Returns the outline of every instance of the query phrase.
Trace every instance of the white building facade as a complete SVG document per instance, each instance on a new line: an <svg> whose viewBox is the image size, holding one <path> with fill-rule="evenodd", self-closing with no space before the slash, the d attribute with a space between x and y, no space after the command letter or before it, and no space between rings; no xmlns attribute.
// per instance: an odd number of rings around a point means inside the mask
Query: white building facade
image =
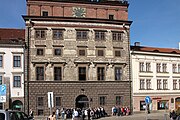
<svg viewBox="0 0 180 120"><path fill-rule="evenodd" d="M146 103L145 102L145 97L148 96L150 97L152 101L149 105L150 110L155 111L161 111L165 110L178 109L178 107L180 107L180 58L180 50L177 49L161 48L144 47L135 45L136 46L131 46L131 61L132 67L133 95L133 111L135 112L144 111Z"/></svg>
<svg viewBox="0 0 180 120"><path fill-rule="evenodd" d="M22 43L18 41L10 40L6 40L6 42L2 41L0 41L0 83L2 84L6 84L6 103L1 103L1 109L4 109L9 108L14 109L23 110L24 94L24 54L24 47Z"/></svg>

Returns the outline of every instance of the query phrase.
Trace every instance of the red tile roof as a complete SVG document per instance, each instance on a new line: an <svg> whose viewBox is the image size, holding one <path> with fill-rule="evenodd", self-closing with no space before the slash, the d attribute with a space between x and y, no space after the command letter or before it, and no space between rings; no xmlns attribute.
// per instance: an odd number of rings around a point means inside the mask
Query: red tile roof
<svg viewBox="0 0 180 120"><path fill-rule="evenodd" d="M25 39L25 29L18 29L4 28L0 28L0 40L13 39Z"/></svg>
<svg viewBox="0 0 180 120"><path fill-rule="evenodd" d="M138 51L150 52L154 52L158 53L156 52L165 53L176 53L174 54L178 53L179 55L180 51L179 49L167 48L160 48L152 47L138 46L131 46L131 50Z"/></svg>

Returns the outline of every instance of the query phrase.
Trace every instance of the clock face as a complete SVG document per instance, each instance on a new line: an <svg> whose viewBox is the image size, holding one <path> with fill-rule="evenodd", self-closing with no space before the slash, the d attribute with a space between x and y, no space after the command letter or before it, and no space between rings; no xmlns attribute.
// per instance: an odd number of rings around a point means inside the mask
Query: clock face
<svg viewBox="0 0 180 120"><path fill-rule="evenodd" d="M73 17L85 17L86 13L86 8L77 7L73 7Z"/></svg>

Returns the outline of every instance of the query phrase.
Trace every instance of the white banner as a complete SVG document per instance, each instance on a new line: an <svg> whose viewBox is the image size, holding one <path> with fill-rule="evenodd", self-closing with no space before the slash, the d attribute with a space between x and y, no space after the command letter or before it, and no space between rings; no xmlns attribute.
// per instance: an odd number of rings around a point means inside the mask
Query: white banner
<svg viewBox="0 0 180 120"><path fill-rule="evenodd" d="M54 107L53 96L53 92L48 92L48 107L50 108Z"/></svg>

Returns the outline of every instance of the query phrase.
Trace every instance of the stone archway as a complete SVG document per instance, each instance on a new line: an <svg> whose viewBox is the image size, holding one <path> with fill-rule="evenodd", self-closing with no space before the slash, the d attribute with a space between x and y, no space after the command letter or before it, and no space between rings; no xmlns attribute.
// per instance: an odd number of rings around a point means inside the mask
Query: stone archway
<svg viewBox="0 0 180 120"><path fill-rule="evenodd" d="M76 105L75 103L76 108L82 108L80 109L85 108L89 108L89 100L87 96L83 95L79 95L76 99Z"/></svg>
<svg viewBox="0 0 180 120"><path fill-rule="evenodd" d="M13 100L12 107L13 110L18 110L22 111L23 109L23 103L19 100L15 100L14 102Z"/></svg>

